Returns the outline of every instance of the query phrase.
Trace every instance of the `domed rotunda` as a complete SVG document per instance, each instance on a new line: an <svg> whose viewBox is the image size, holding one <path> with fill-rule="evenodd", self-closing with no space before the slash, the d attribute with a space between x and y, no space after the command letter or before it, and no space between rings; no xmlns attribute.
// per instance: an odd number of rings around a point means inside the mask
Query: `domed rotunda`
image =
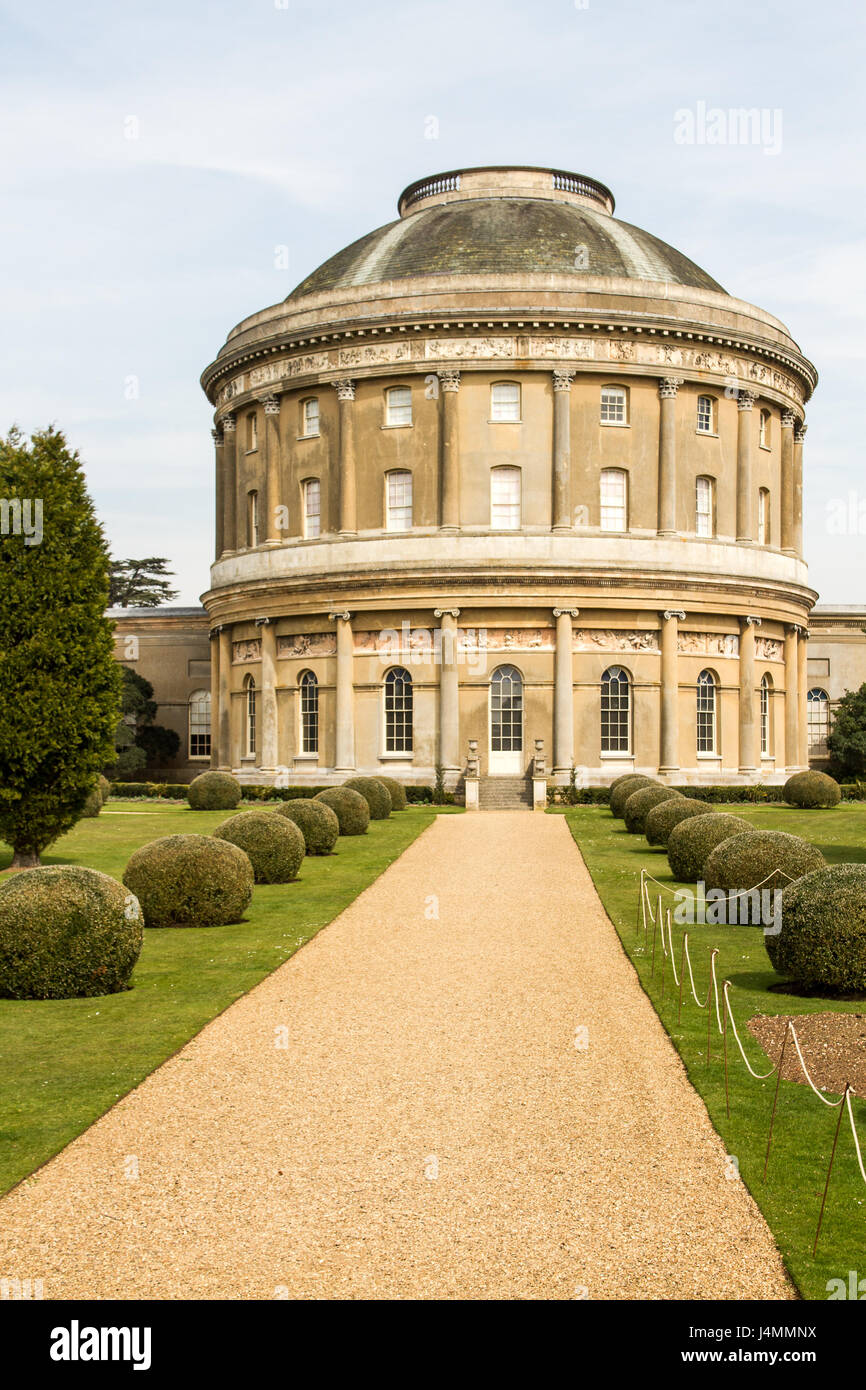
<svg viewBox="0 0 866 1390"><path fill-rule="evenodd" d="M402 192L398 218L327 259L283 301L240 322L201 380L216 415L216 557L205 602L211 626L214 715L213 763L246 781L326 784L354 773L386 773L405 782L459 785L468 762L495 804L496 787L521 786L533 768L561 784L596 785L632 769L678 783L777 782L806 765L806 624L814 600L802 551L802 465L805 408L817 375L779 319L731 295L681 252L614 215L614 196L595 179L555 169L469 168L421 180Z"/></svg>

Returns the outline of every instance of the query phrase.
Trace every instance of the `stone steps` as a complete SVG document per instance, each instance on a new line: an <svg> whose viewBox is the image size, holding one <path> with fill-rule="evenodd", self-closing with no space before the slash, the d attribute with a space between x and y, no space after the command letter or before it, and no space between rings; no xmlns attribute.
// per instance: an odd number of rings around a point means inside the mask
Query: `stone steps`
<svg viewBox="0 0 866 1390"><path fill-rule="evenodd" d="M481 779L479 787L479 809L499 810L532 809L532 790L530 781L525 775L511 777L486 777Z"/></svg>

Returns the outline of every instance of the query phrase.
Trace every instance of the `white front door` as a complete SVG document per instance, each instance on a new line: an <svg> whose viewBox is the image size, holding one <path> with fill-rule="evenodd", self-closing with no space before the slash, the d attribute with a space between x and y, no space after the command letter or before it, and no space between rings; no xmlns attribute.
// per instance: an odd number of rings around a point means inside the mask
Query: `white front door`
<svg viewBox="0 0 866 1390"><path fill-rule="evenodd" d="M523 718L522 677L514 666L501 666L494 672L491 680L489 701L490 725L489 776L515 776L523 773Z"/></svg>

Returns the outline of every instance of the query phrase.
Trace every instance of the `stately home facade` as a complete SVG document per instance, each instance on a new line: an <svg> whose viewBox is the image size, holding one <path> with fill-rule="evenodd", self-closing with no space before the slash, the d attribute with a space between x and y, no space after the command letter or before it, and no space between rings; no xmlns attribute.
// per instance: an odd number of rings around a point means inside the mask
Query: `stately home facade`
<svg viewBox="0 0 866 1390"><path fill-rule="evenodd" d="M431 781L438 766L453 787L472 758L483 779L526 777L536 757L555 781L600 784L632 768L678 782L780 781L808 763L807 630L813 601L802 551L802 481L805 410L817 376L781 321L726 292L686 256L615 216L611 192L590 178L548 169L486 168L449 173L414 184L399 199L399 218L331 257L287 297L236 326L201 381L215 412L216 556L204 601L212 635L212 764L249 781L326 781L383 770L408 782Z"/></svg>

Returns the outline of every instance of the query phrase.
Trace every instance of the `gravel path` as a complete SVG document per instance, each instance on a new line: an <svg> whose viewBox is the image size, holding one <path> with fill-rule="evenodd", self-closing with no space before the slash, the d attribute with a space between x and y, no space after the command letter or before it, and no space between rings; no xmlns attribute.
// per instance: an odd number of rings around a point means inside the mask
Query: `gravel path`
<svg viewBox="0 0 866 1390"><path fill-rule="evenodd" d="M740 1182L726 1179L725 1151L625 957L562 817L507 812L441 817L350 908L27 1182L0 1201L0 1276L43 1278L45 1298L678 1299L793 1297L769 1230Z"/></svg>

